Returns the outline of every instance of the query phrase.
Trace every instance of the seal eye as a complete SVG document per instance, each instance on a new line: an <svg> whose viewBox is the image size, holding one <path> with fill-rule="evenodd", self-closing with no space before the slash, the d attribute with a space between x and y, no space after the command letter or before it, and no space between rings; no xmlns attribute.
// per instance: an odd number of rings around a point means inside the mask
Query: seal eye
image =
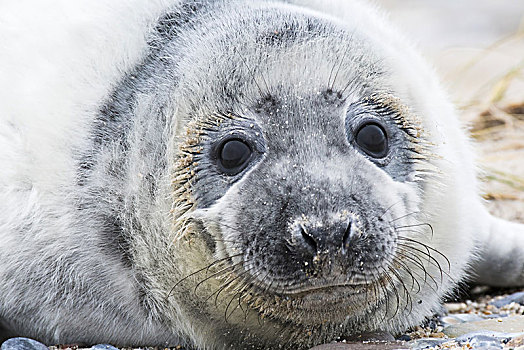
<svg viewBox="0 0 524 350"><path fill-rule="evenodd" d="M230 175L235 175L241 172L247 165L248 161L251 157L252 151L250 147L243 141L239 139L229 139L224 142L220 147L218 153L218 158L220 170L224 173Z"/></svg>
<svg viewBox="0 0 524 350"><path fill-rule="evenodd" d="M372 157L377 158L381 158L385 157L388 151L388 141L387 136L385 131L382 127L377 124L373 123L369 123L360 127L360 128L357 132L355 141L362 150L367 154Z"/></svg>

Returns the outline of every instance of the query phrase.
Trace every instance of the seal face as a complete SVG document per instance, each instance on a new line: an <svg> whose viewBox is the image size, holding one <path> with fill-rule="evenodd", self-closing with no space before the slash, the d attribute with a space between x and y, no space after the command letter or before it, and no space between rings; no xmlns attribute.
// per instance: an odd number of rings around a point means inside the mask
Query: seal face
<svg viewBox="0 0 524 350"><path fill-rule="evenodd" d="M199 44L208 48L204 55L187 59L192 66L181 66L182 71L191 70L191 82L180 82L184 101L191 101L187 111L191 116L181 139L177 174L193 174L186 192L194 206L181 214L198 227L197 232L187 231L194 241L203 240L206 262L187 271L187 278L172 289L193 288L207 305L205 316L221 322L225 319L232 325L221 330L228 340L259 347L287 344L301 349L342 335L375 329L398 330L399 321L409 317L416 295L439 288L448 267L446 257L424 243L431 235L431 225L420 220L422 179L431 176L430 145L414 115L393 90L383 88L392 74L379 65L365 35L294 7L245 6L240 19L226 31L203 37ZM234 40L236 44L226 56L217 46ZM221 62L221 71L208 71L214 62ZM198 91L190 85L196 81L206 81ZM263 329L254 318L264 318ZM246 35L237 37L240 27ZM337 42L348 43L342 49Z"/></svg>
<svg viewBox="0 0 524 350"><path fill-rule="evenodd" d="M224 116L218 128L228 137L219 136L219 130L206 130L201 137L202 152L195 157L195 181L192 187L197 206L195 216L202 220L210 237L217 243L210 253L229 263L215 274L229 276L215 293L229 290L226 317L244 302L269 319L284 323L290 320L299 327L317 327L321 318L331 323L348 325L348 313L357 319L384 307L384 301L391 303L381 317L408 307L412 303L410 293L417 287L413 281L404 282L405 276L414 273L423 274L425 267L415 259L420 250L402 230L416 210L416 202L412 201L417 186L405 180L413 170L412 151L421 142L397 125L401 113L390 107L379 106L388 98L370 97L349 105L329 91L300 99L288 97L286 101L301 100L300 104L284 103L276 99L285 94L276 90L275 97L249 120L234 115ZM205 184L227 183L228 189L212 200L208 200L209 192ZM239 148L228 151L240 162L227 170L221 160L227 146ZM387 168L404 170L394 174L403 181L396 182L387 172ZM315 110L304 108L303 104L316 106ZM398 300L388 301L395 293Z"/></svg>
<svg viewBox="0 0 524 350"><path fill-rule="evenodd" d="M68 109L50 108L43 112L48 129L28 118L0 123L13 133L2 156L11 172L0 172L6 203L0 203L0 228L5 236L0 247L0 309L0 321L16 333L50 343L112 343L116 345L183 345L205 349L304 349L350 335L374 331L399 332L431 315L473 262L480 280L497 285L524 284L522 227L495 219L485 212L476 193L474 168L466 137L461 132L452 107L418 56L373 10L355 1L238 1L181 1L166 10L164 2L148 2L127 12L155 13L147 30L148 40L137 61L122 68L115 63L110 46L97 52L126 73L95 110L92 102ZM84 116L87 127L77 126L76 112ZM70 130L61 124L74 119ZM81 73L73 83L86 81ZM57 138L55 129L68 131ZM46 139L46 149L37 141Z"/></svg>

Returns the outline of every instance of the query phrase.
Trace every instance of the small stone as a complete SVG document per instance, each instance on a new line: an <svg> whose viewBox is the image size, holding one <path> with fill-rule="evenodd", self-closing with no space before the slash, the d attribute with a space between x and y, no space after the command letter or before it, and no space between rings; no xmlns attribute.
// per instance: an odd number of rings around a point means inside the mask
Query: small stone
<svg viewBox="0 0 524 350"><path fill-rule="evenodd" d="M482 321L484 318L476 314L462 313L460 314L451 314L447 316L442 317L439 319L441 323L445 326L453 324L468 322Z"/></svg>
<svg viewBox="0 0 524 350"><path fill-rule="evenodd" d="M119 349L111 345L107 344L98 344L91 347L91 350L117 350Z"/></svg>
<svg viewBox="0 0 524 350"><path fill-rule="evenodd" d="M512 316L514 317L509 317L493 319L488 319L480 321L462 323L448 326L443 329L443 332L449 337L458 337L468 333L483 331L510 333L515 333L517 334L524 333L524 316Z"/></svg>
<svg viewBox="0 0 524 350"><path fill-rule="evenodd" d="M472 349L484 349L489 350L502 349L502 345L499 339L495 337L482 334L478 334L470 333L470 334L457 338L456 340L460 345L464 345L469 344Z"/></svg>
<svg viewBox="0 0 524 350"><path fill-rule="evenodd" d="M489 338L493 338L500 342L505 343L509 342L512 338L522 335L517 333L507 333L490 331L480 330L482 331L477 331L465 334L454 339L458 342L467 342L474 338L483 337Z"/></svg>
<svg viewBox="0 0 524 350"><path fill-rule="evenodd" d="M471 307L473 308L477 308L479 307L479 303L475 301L467 300L466 299L466 304Z"/></svg>
<svg viewBox="0 0 524 350"><path fill-rule="evenodd" d="M484 315L484 318L487 319L495 319L499 320L498 319L502 320L502 318L506 317L509 315L499 314L493 314L489 315Z"/></svg>
<svg viewBox="0 0 524 350"><path fill-rule="evenodd" d="M444 338L446 337L444 333L440 332L432 332L430 335L430 337L435 338Z"/></svg>
<svg viewBox="0 0 524 350"><path fill-rule="evenodd" d="M47 346L35 340L27 338L18 337L16 338L12 338L7 340L1 345L0 350L48 350Z"/></svg>
<svg viewBox="0 0 524 350"><path fill-rule="evenodd" d="M402 341L411 341L412 338L410 338L412 337L406 334L405 334L401 335L401 336L397 338L397 340Z"/></svg>
<svg viewBox="0 0 524 350"><path fill-rule="evenodd" d="M467 308L467 305L464 303L446 303L444 306L450 313L455 312L461 311Z"/></svg>
<svg viewBox="0 0 524 350"><path fill-rule="evenodd" d="M465 322L461 320L456 318L451 315L447 316L445 316L440 318L439 320L441 324L445 327L450 325L459 324L457 323L461 323Z"/></svg>
<svg viewBox="0 0 524 350"><path fill-rule="evenodd" d="M519 292L511 294L503 298L494 300L491 304L499 308L512 303L513 302L522 305L524 305L524 290L523 292Z"/></svg>
<svg viewBox="0 0 524 350"><path fill-rule="evenodd" d="M349 343L335 343L320 345L310 349L311 350L379 350L408 350L408 346L405 345L400 342L353 342Z"/></svg>
<svg viewBox="0 0 524 350"><path fill-rule="evenodd" d="M415 350L419 350L437 347L444 343L444 342L448 341L447 339L437 338L424 338L422 339L418 339L410 343L410 345L411 349Z"/></svg>

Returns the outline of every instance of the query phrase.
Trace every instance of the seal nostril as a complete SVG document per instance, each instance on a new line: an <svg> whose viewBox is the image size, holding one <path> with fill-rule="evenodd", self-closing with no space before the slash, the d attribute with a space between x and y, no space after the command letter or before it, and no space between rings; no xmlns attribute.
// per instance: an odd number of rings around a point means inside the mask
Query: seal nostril
<svg viewBox="0 0 524 350"><path fill-rule="evenodd" d="M344 251L349 248L349 244L351 239L352 231L352 221L350 220L348 224L344 233L342 246L342 250Z"/></svg>
<svg viewBox="0 0 524 350"><path fill-rule="evenodd" d="M308 233L304 226L300 224L300 228L302 236L309 247L316 253L318 250L318 246L316 241L312 235Z"/></svg>

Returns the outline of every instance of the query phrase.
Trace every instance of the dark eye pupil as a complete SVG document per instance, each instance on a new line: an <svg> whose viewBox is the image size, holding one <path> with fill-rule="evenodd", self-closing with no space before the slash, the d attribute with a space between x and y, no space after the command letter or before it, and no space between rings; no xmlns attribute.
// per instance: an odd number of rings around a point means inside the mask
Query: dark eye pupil
<svg viewBox="0 0 524 350"><path fill-rule="evenodd" d="M383 128L376 124L367 124L361 127L357 133L356 139L356 143L369 155L376 158L380 158L384 157L387 153L388 147L387 137L385 132Z"/></svg>
<svg viewBox="0 0 524 350"><path fill-rule="evenodd" d="M222 146L219 152L219 161L223 172L231 175L236 174L243 170L246 165L250 157L252 152L250 148L247 144L242 141L237 139L233 139L225 142Z"/></svg>

